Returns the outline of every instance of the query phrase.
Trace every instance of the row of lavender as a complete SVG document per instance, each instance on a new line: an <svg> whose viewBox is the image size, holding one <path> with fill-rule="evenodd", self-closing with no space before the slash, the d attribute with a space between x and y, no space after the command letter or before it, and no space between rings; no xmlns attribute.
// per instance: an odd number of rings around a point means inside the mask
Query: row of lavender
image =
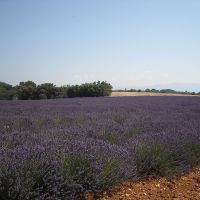
<svg viewBox="0 0 200 200"><path fill-rule="evenodd" d="M108 97L106 98L85 98L50 100L32 101L0 101L0 199L5 200L38 199L83 199L85 193L91 191L98 197L101 192L120 182L139 179L144 176L161 176L180 173L200 164L200 97Z"/></svg>

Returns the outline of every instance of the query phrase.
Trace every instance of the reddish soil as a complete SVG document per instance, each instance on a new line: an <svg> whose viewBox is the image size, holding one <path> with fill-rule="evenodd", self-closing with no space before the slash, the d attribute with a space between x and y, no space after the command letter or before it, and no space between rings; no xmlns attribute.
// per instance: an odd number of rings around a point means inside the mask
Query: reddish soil
<svg viewBox="0 0 200 200"><path fill-rule="evenodd" d="M120 186L116 186L112 191L112 196L109 197L106 193L102 200L200 200L200 168L198 168L188 174L182 176L178 178L162 178L158 179L141 181L133 183L127 183L123 184Z"/></svg>

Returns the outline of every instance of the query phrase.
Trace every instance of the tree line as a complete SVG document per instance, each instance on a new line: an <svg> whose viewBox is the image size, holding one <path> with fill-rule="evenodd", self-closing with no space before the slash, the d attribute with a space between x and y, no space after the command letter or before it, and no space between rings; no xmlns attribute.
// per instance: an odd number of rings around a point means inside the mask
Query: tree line
<svg viewBox="0 0 200 200"><path fill-rule="evenodd" d="M107 96L111 95L112 89L112 85L104 81L101 82L99 81L91 83L86 83L79 85L70 85L62 86L58 87L52 83L45 83L38 85L32 81L27 81L25 82L20 82L18 85L14 86L11 85L3 82L0 82L0 100L13 100L17 99L22 100L27 100L48 99L62 98L73 97L90 97Z"/></svg>
<svg viewBox="0 0 200 200"><path fill-rule="evenodd" d="M157 93L165 93L180 94L195 95L200 95L200 92L193 92L183 91L185 92L181 91L177 91L170 89L163 89L159 90L155 89L150 89L148 88L143 90L141 89L126 89L126 87L123 91L123 89L119 90L113 90L116 92L142 92Z"/></svg>

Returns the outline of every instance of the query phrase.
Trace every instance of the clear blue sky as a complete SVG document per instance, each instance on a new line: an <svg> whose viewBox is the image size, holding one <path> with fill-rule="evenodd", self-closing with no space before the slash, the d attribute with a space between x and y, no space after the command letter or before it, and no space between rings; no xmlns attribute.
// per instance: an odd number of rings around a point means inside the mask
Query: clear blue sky
<svg viewBox="0 0 200 200"><path fill-rule="evenodd" d="M193 86L200 91L200 0L22 0L0 0L0 81L4 81L14 85L21 81L32 80L37 83L48 82L52 82L57 85L72 84L95 81L96 80L105 80L109 82L116 88L133 87L160 86L184 84L185 90L190 90Z"/></svg>

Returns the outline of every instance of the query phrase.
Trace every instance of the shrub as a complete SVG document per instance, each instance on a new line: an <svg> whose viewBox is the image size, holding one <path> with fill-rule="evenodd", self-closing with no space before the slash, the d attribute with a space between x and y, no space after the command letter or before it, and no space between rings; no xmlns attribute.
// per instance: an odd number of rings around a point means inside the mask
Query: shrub
<svg viewBox="0 0 200 200"><path fill-rule="evenodd" d="M140 143L136 149L135 156L135 160L139 176L150 176L148 175L157 176L161 176L168 175L172 173L176 172L177 169L176 156L165 147L157 143L148 143L144 142L146 143Z"/></svg>

